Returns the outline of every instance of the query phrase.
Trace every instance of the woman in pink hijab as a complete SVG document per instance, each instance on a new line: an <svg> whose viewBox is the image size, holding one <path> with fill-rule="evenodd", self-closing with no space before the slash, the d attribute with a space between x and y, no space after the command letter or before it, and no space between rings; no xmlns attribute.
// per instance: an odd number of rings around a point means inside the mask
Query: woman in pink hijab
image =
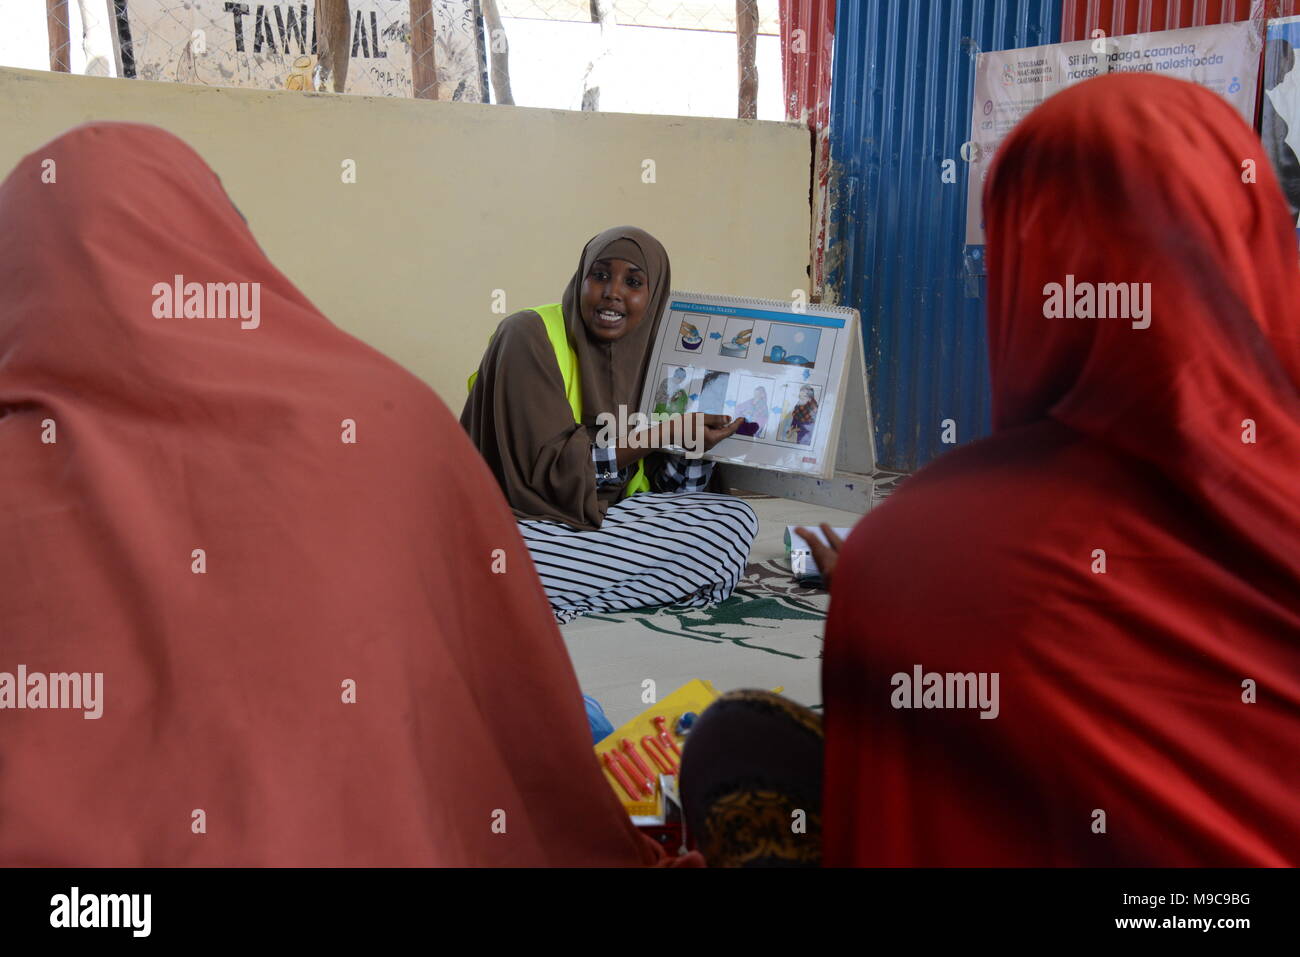
<svg viewBox="0 0 1300 957"><path fill-rule="evenodd" d="M332 325L266 258L210 168L190 148L159 128L97 123L75 129L24 158L0 188L0 645L0 864L92 866L187 865L637 865L661 855L633 829L595 763L574 673L510 511L460 426L430 390L395 364Z"/></svg>

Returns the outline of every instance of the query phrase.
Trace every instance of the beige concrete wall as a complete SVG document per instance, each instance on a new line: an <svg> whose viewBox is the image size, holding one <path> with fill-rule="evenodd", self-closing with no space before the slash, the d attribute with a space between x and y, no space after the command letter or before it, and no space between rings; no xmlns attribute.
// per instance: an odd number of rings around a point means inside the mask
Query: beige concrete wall
<svg viewBox="0 0 1300 957"><path fill-rule="evenodd" d="M500 315L492 314L493 290L504 290L509 311L558 300L587 239L608 225L635 223L661 238L671 255L675 288L782 299L807 286L809 139L804 129L788 124L616 114L591 114L495 106L279 92L244 91L0 69L0 171L7 175L19 158L73 125L93 120L130 120L160 125L191 143L215 169L271 259L336 323L381 350L428 382L458 413L466 381ZM355 160L357 183L341 183L341 163ZM645 159L654 160L656 183L642 183Z"/></svg>

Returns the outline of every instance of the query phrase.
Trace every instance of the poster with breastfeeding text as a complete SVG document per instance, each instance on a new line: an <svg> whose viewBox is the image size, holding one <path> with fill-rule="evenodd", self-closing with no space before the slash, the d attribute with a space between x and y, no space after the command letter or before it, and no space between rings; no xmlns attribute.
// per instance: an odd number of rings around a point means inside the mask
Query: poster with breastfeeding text
<svg viewBox="0 0 1300 957"><path fill-rule="evenodd" d="M717 414L746 420L739 430L704 455L705 459L826 478L833 473L849 361L861 362L857 311L849 308L673 291L653 348L640 410L652 419L687 413Z"/></svg>
<svg viewBox="0 0 1300 957"><path fill-rule="evenodd" d="M983 245L984 234L981 210L983 189L999 145L1022 118L1053 94L1082 81L1109 73L1131 72L1164 75L1197 83L1223 96L1251 127L1254 122L1262 42L1259 26L1250 21L1121 36L1098 35L1084 40L981 54L977 59L970 140L962 149L962 158L968 163L966 245Z"/></svg>

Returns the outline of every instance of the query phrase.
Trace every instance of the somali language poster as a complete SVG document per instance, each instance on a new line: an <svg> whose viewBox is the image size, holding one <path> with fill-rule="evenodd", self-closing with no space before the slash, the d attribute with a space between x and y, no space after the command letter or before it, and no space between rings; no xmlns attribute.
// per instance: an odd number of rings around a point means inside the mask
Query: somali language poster
<svg viewBox="0 0 1300 957"><path fill-rule="evenodd" d="M1193 81L1224 96L1253 127L1258 84L1261 38L1257 26L1248 21L1160 32L1109 37L980 54L977 60L968 161L966 244L981 246L984 242L981 208L983 187L999 146L1019 120L1056 92L1092 77L1117 72L1153 73Z"/></svg>

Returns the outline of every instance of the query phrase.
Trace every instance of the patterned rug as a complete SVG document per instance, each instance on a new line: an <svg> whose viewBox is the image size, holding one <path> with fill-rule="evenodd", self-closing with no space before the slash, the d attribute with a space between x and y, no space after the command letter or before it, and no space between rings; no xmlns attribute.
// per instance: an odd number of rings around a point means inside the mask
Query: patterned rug
<svg viewBox="0 0 1300 957"><path fill-rule="evenodd" d="M588 620L621 623L631 622L657 633L712 643L730 643L738 647L798 660L806 659L809 655L774 646L783 643L773 640L789 636L792 631L820 635L829 602L829 593L820 589L796 585L784 560L775 559L749 564L744 576L728 601L706 608L655 607L624 612L585 616Z"/></svg>

